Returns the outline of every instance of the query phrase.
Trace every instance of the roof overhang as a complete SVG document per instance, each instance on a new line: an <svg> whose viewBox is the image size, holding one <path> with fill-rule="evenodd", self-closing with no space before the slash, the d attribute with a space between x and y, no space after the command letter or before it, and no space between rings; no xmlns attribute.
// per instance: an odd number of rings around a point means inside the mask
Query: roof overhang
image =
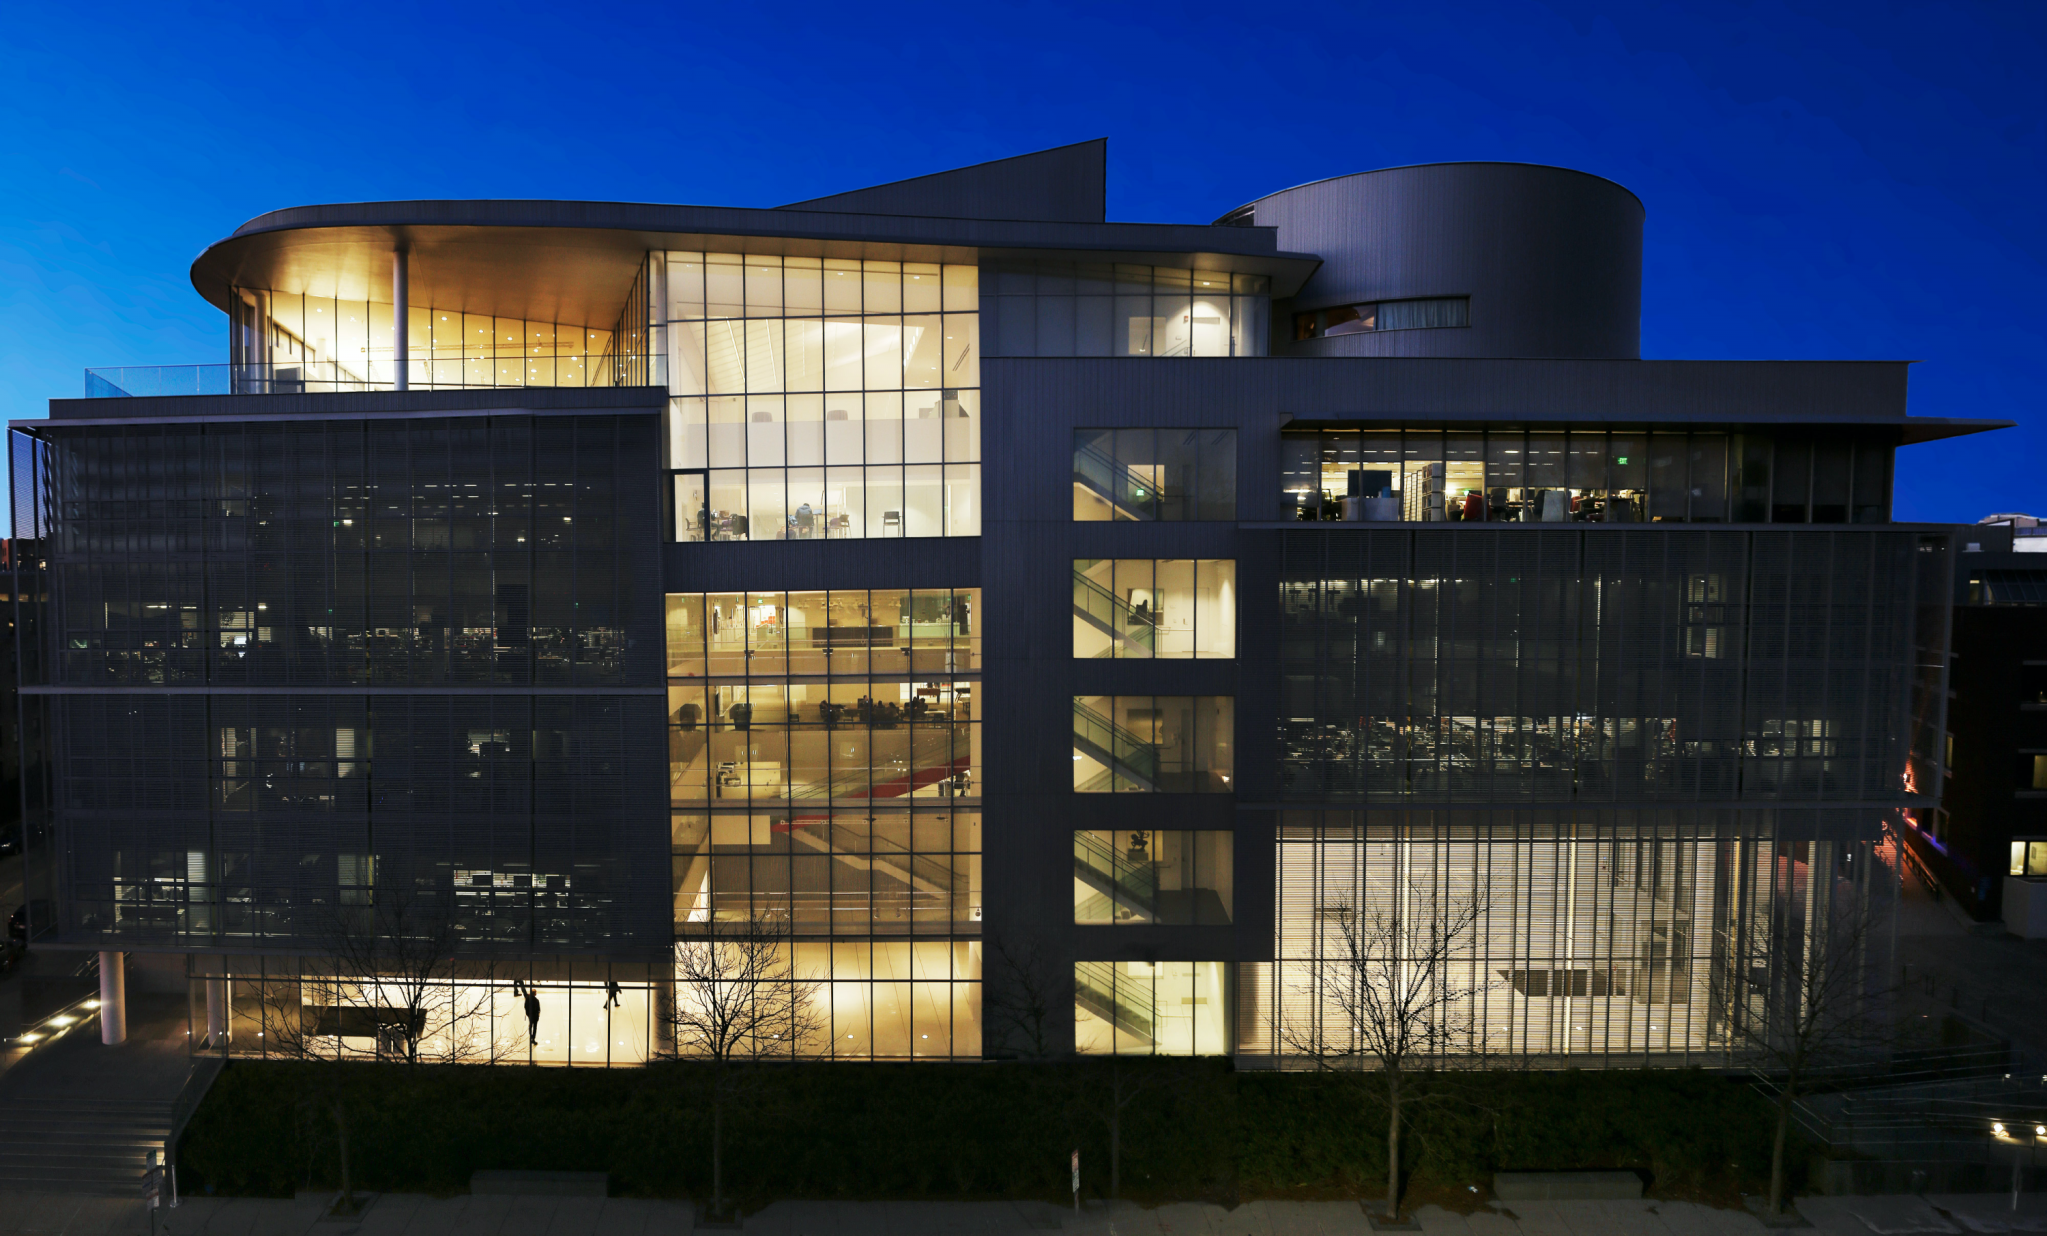
<svg viewBox="0 0 2047 1236"><path fill-rule="evenodd" d="M617 317L643 255L651 249L730 251L881 260L964 263L1009 259L1110 260L1267 275L1277 296L1291 295L1321 263L1319 257L1278 252L1274 230L1196 225L1034 222L859 215L817 211L551 202L416 202L298 208L259 217L201 254L190 269L194 288L213 305L226 311L233 287L388 303L393 250L408 252L409 301L416 306L606 327Z"/></svg>
<svg viewBox="0 0 2047 1236"><path fill-rule="evenodd" d="M1911 445L2001 429L2016 427L2017 422L2011 420L1925 417L1907 417L1903 422L1901 445Z"/></svg>

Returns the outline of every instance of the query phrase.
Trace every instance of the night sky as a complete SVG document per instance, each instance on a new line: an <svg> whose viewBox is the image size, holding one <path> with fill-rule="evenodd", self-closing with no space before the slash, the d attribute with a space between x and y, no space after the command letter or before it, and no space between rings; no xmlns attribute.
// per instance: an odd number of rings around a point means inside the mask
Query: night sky
<svg viewBox="0 0 2047 1236"><path fill-rule="evenodd" d="M0 405L10 417L43 416L48 398L80 395L84 366L225 362L226 321L189 287L190 259L253 214L292 204L400 198L539 197L766 206L1107 135L1112 220L1203 222L1269 191L1329 176L1407 163L1503 159L1577 167L1624 183L1648 206L1642 351L1664 358L1911 359L1914 415L2017 419L2020 428L1901 452L1896 513L1903 520L1969 521L2004 510L2047 515L2043 260L2047 246L2047 3L1286 5L795 4L430 6L14 4L0 40L0 356Z"/></svg>

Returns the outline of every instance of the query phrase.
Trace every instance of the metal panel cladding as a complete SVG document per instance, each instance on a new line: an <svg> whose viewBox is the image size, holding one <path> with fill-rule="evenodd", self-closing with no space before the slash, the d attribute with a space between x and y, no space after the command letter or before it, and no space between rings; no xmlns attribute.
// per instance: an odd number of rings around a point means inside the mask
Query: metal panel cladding
<svg viewBox="0 0 2047 1236"><path fill-rule="evenodd" d="M1343 305L1469 296L1469 327L1364 331L1294 344L1293 355L1638 359L1644 206L1629 190L1597 176L1561 168L1503 163L1455 163L1386 169L1311 183L1261 198L1250 206L1256 226L1276 226L1282 250L1316 253L1324 263L1292 301L1293 312Z"/></svg>

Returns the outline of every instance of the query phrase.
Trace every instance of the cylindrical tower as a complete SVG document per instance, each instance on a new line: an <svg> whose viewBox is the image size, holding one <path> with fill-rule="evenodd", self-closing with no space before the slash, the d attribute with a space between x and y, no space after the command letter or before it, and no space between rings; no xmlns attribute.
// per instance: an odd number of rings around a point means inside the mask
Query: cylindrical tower
<svg viewBox="0 0 2047 1236"><path fill-rule="evenodd" d="M1314 182L1263 197L1218 221L1278 228L1280 249L1320 255L1325 262L1289 305L1274 305L1275 351L1294 355L1639 359L1640 287L1644 207L1630 191L1604 178L1563 168L1509 163L1449 163L1385 169ZM1466 299L1469 306L1408 304L1382 313L1374 326L1368 316L1346 317L1345 307ZM1408 327L1414 321L1461 321L1469 325Z"/></svg>

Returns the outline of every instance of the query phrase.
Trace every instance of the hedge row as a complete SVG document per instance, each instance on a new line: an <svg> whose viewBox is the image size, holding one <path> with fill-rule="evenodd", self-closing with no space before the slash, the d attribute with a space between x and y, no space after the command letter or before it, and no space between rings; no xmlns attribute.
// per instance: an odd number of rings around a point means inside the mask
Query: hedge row
<svg viewBox="0 0 2047 1236"><path fill-rule="evenodd" d="M1233 1073L1225 1061L1122 1063L786 1066L759 1071L727 1112L726 1188L739 1198L927 1198L1064 1196L1070 1150L1080 1148L1088 1193L1107 1190L1107 1133L1101 1114L1114 1066L1144 1086L1123 1113L1123 1194L1150 1201L1381 1191L1384 1179L1384 1110L1360 1080L1311 1074ZM673 1064L616 1071L235 1061L223 1071L183 1138L180 1173L185 1190L272 1196L339 1183L334 1101L345 1112L356 1187L379 1191L462 1192L476 1169L608 1170L615 1195L689 1197L708 1192L710 1148L707 1076L697 1065ZM1766 1178L1773 1112L1747 1085L1696 1071L1468 1074L1440 1080L1411 1120L1409 1192L1462 1191L1500 1169L1628 1168L1646 1173L1656 1195L1724 1200Z"/></svg>

